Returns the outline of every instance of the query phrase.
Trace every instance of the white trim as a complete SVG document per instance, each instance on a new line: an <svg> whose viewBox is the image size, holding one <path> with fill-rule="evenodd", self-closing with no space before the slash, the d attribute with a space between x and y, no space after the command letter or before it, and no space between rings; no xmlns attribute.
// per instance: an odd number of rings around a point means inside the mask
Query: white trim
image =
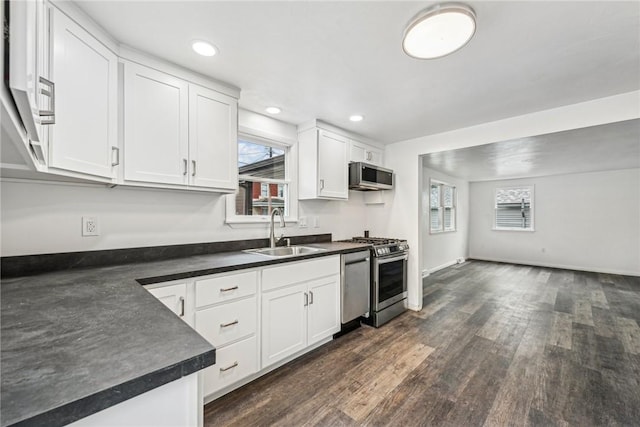
<svg viewBox="0 0 640 427"><path fill-rule="evenodd" d="M435 267L428 269L429 274L432 274L438 271L454 265L459 264L458 259L454 259L456 260L453 260Z"/></svg>
<svg viewBox="0 0 640 427"><path fill-rule="evenodd" d="M613 269L606 269L587 267L571 265L550 263L542 263L510 259L502 259L478 257L470 255L468 259L470 260L474 260L515 264L540 267L544 267L571 270L590 272L608 274L635 276L640 277L640 271L619 270Z"/></svg>

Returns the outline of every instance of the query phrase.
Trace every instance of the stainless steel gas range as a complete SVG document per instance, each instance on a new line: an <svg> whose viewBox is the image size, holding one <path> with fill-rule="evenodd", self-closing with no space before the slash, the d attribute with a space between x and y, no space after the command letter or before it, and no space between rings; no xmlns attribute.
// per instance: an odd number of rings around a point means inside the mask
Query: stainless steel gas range
<svg viewBox="0 0 640 427"><path fill-rule="evenodd" d="M370 316L365 322L378 327L407 310L407 270L409 246L406 240L383 238L361 237L355 237L350 240L357 243L372 244L371 253L372 257L371 268L371 294Z"/></svg>

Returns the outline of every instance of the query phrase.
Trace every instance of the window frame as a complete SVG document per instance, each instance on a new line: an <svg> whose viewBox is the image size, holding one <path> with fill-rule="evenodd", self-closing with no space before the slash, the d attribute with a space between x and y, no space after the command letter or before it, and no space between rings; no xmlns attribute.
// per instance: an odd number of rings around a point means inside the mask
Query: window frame
<svg viewBox="0 0 640 427"><path fill-rule="evenodd" d="M295 161L293 161L297 156L296 143L291 141L275 138L271 135L266 136L256 131L239 130L237 140L241 140L284 150L285 152L285 179L275 179L255 177L248 175L241 175L238 173L237 180L239 181L243 178L258 182L272 184L286 184L286 192L285 199L288 206L286 209L285 222L290 222L294 223L298 221L297 178L297 170ZM270 215L236 215L236 198L239 193L239 189L234 193L226 196L226 212L225 223L233 226L235 224L262 224L270 222ZM236 141L236 150L238 145Z"/></svg>
<svg viewBox="0 0 640 427"><path fill-rule="evenodd" d="M535 232L535 185L511 185L505 186L495 187L493 197L493 224L492 231L505 231L528 232ZM530 224L528 228L516 227L497 227L497 196L499 190L507 190L509 189L528 189L530 192Z"/></svg>
<svg viewBox="0 0 640 427"><path fill-rule="evenodd" d="M454 233L454 232L458 231L457 226L457 204L458 193L457 186L448 182L435 179L430 179L429 186L428 210L429 212L428 216L429 220L429 230L430 234ZM453 192L452 203L452 216L453 228L449 229L445 229L444 216L445 209L444 202L444 186L451 188ZM438 213L440 228L437 230L432 229L432 220L431 197L431 188L435 185L439 186L439 200Z"/></svg>

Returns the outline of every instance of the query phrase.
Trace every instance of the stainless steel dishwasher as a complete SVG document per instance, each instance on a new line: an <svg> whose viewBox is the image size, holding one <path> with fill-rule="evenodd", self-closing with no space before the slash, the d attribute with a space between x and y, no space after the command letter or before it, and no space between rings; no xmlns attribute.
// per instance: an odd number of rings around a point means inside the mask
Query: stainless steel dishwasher
<svg viewBox="0 0 640 427"><path fill-rule="evenodd" d="M341 257L342 266L341 271L341 322L343 325L362 316L368 317L370 308L370 252L368 249L359 252L344 254Z"/></svg>

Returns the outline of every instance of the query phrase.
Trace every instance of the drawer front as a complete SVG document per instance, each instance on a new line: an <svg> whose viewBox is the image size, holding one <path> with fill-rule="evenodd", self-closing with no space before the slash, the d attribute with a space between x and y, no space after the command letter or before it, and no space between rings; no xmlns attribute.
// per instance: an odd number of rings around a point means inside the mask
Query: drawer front
<svg viewBox="0 0 640 427"><path fill-rule="evenodd" d="M230 301L246 296L255 294L257 289L257 271L219 276L196 281L196 308L205 306L221 302Z"/></svg>
<svg viewBox="0 0 640 427"><path fill-rule="evenodd" d="M216 351L216 364L203 370L204 388L204 395L207 396L258 371L257 354L257 338L254 336L223 348Z"/></svg>
<svg viewBox="0 0 640 427"><path fill-rule="evenodd" d="M265 268L262 274L262 290L266 291L288 285L307 281L340 273L340 259L339 255L334 255L306 261L295 262L283 264L275 267Z"/></svg>
<svg viewBox="0 0 640 427"><path fill-rule="evenodd" d="M203 337L216 347L222 346L230 342L249 335L256 333L257 315L257 309L256 297L254 297L217 306L201 310L196 312L196 331Z"/></svg>

